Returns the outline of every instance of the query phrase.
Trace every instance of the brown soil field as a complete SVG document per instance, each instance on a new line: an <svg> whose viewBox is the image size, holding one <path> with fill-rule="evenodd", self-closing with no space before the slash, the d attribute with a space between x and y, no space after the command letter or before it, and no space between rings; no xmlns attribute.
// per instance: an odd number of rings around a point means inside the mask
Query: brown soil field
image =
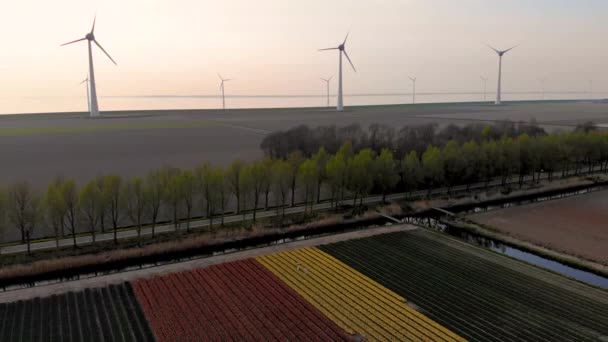
<svg viewBox="0 0 608 342"><path fill-rule="evenodd" d="M516 207L491 211L479 214L471 214L468 218L476 222L493 227L506 234L556 251L561 252L606 265L608 265L608 191L601 191L557 200L542 202Z"/></svg>

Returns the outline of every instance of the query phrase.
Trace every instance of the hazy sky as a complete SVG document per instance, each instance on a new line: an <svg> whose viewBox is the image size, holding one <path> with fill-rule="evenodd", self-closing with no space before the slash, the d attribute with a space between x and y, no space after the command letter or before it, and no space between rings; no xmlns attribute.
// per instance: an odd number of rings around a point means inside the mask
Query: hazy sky
<svg viewBox="0 0 608 342"><path fill-rule="evenodd" d="M345 93L409 92L408 74L418 76L418 91L478 91L480 87L479 75L489 75L493 89L496 80L497 56L481 43L487 42L503 49L515 44L522 44L504 59L504 90L509 91L537 90L539 78L546 78L548 90L585 91L588 79L593 79L595 90L608 89L608 55L606 14L608 10L608 1L602 0L308 0L96 0L3 0L0 6L0 97L45 96L82 96L82 88L77 85L87 75L87 50L85 42L64 47L59 44L83 37L91 27L93 16L97 13L96 38L119 64L115 66L97 49L94 54L99 95L181 95L218 94L217 72L236 80L229 85L231 94L319 94L323 86L318 78L337 74L338 53L334 52L317 52L319 48L336 46L350 29L347 50L359 72L345 69Z"/></svg>

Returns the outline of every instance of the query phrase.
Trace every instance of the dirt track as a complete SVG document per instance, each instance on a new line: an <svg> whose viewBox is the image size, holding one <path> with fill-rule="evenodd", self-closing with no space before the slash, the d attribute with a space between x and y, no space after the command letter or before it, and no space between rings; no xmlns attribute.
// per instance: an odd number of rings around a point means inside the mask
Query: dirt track
<svg viewBox="0 0 608 342"><path fill-rule="evenodd" d="M518 239L525 240L550 249L579 257L603 264L608 266L608 191L601 191L584 195L498 210L469 216L469 218L479 223L491 226Z"/></svg>
<svg viewBox="0 0 608 342"><path fill-rule="evenodd" d="M249 258L295 248L314 246L387 233L417 229L414 225L400 225L362 230L299 241L270 247L254 249L218 256L193 260L189 261L132 271L61 283L4 292L0 292L0 303L53 295L73 291L78 291L87 288L103 287L110 284L116 284L140 278L145 278L157 275L204 267L220 263Z"/></svg>

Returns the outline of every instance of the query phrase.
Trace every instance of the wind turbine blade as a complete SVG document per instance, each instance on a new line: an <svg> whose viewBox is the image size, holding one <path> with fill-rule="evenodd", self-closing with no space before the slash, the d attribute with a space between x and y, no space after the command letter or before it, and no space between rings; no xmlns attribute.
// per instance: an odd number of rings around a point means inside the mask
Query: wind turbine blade
<svg viewBox="0 0 608 342"><path fill-rule="evenodd" d="M504 53L508 52L513 49L517 47L519 45L516 45L502 52Z"/></svg>
<svg viewBox="0 0 608 342"><path fill-rule="evenodd" d="M333 47L335 48L331 48L319 49L318 51L334 50L340 49L337 47Z"/></svg>
<svg viewBox="0 0 608 342"><path fill-rule="evenodd" d="M219 78L223 81L224 81L224 80L220 74L219 73L217 74Z"/></svg>
<svg viewBox="0 0 608 342"><path fill-rule="evenodd" d="M88 79L86 79L81 82L79 83L82 84L88 81Z"/></svg>
<svg viewBox="0 0 608 342"><path fill-rule="evenodd" d="M95 39L94 42L106 55L116 66L117 64L113 59L105 50Z"/></svg>
<svg viewBox="0 0 608 342"><path fill-rule="evenodd" d="M329 82L329 80L324 78L320 78L321 80L325 82Z"/></svg>
<svg viewBox="0 0 608 342"><path fill-rule="evenodd" d="M343 40L343 45L347 44L346 43L350 32L349 31L345 37L344 42Z"/></svg>
<svg viewBox="0 0 608 342"><path fill-rule="evenodd" d="M91 33L95 33L94 32L96 20L96 14L95 14L93 23L91 31Z"/></svg>
<svg viewBox="0 0 608 342"><path fill-rule="evenodd" d="M346 51L347 50L343 50L343 52L350 64L354 71L356 72L356 70L353 64Z"/></svg>
<svg viewBox="0 0 608 342"><path fill-rule="evenodd" d="M227 82L232 80L234 79L225 79L222 81Z"/></svg>
<svg viewBox="0 0 608 342"><path fill-rule="evenodd" d="M485 45L496 52L496 53L500 53L500 51L490 45L486 43Z"/></svg>
<svg viewBox="0 0 608 342"><path fill-rule="evenodd" d="M86 38L83 38L76 40L63 44L62 44L59 46L63 46L71 44L85 40L86 40Z"/></svg>
<svg viewBox="0 0 608 342"><path fill-rule="evenodd" d="M331 76L328 78L328 82L334 77L332 76Z"/></svg>

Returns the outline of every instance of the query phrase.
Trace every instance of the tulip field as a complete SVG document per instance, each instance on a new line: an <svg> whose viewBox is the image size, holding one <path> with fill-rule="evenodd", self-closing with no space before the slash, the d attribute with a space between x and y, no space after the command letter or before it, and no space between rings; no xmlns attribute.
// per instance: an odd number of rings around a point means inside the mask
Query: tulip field
<svg viewBox="0 0 608 342"><path fill-rule="evenodd" d="M573 281L558 275L435 232L418 229L351 240L315 247L299 248L211 266L139 279L131 282L46 297L0 304L0 341L364 341L512 341L531 340L554 341L604 341L608 335L608 293Z"/></svg>

